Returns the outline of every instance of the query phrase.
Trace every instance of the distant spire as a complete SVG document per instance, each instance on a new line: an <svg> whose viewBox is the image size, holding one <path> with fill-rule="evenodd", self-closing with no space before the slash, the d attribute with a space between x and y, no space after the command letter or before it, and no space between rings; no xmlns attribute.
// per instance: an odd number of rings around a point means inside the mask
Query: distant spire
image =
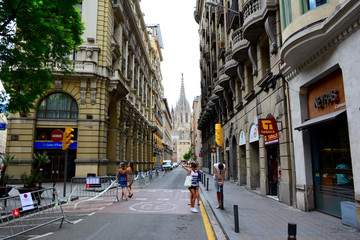
<svg viewBox="0 0 360 240"><path fill-rule="evenodd" d="M181 83L180 96L179 101L182 106L185 106L186 99L185 90L184 83L183 74L182 72L181 79Z"/></svg>

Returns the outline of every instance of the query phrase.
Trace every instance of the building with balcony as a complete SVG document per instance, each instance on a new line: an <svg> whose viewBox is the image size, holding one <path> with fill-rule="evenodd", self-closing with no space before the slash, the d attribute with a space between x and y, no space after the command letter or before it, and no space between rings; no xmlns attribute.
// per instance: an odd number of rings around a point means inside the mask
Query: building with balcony
<svg viewBox="0 0 360 240"><path fill-rule="evenodd" d="M202 156L202 147L201 136L201 132L198 128L198 121L201 111L201 100L200 96L197 96L193 101L192 109L191 128L191 139L192 155L193 159L197 161L199 165L200 169L203 165Z"/></svg>
<svg viewBox="0 0 360 240"><path fill-rule="evenodd" d="M357 213L357 226L360 227L360 184L359 137L358 139L360 113L358 103L358 93L359 89L357 77L360 73L358 65L360 42L359 22L360 16L360 2L347 0L329 0L317 1L281 1L281 20L282 38L281 57L282 63L281 70L286 80L289 84L289 92L296 171L296 202L298 208L306 211L317 210L341 217L343 212L342 203L352 203L352 214Z"/></svg>
<svg viewBox="0 0 360 240"><path fill-rule="evenodd" d="M155 138L162 134L161 123L161 104L157 103L161 94L157 92L160 68L160 49L156 48L156 40L154 35L148 33L148 29L145 24L138 0L132 1L108 0L84 0L80 6L82 19L86 28L83 35L84 42L74 53L71 57L73 63L74 73L70 75L65 75L60 71L54 71L55 80L52 88L44 98L39 99L34 103L36 108L28 114L11 114L8 119L8 129L6 153L16 156L16 160L9 170L9 174L19 177L21 173L30 171L31 166L30 162L35 152L47 151L52 162L44 169L45 177L49 180L59 180L64 178L64 153L61 149L62 144L51 140L52 131L58 129L63 130L68 126L74 129L74 142L69 147L68 177L79 176L86 176L88 172L100 175L116 174L120 161L134 161L136 171L142 171L152 168L155 142L160 146L162 141ZM158 106L159 112L154 109L154 105Z"/></svg>
<svg viewBox="0 0 360 240"><path fill-rule="evenodd" d="M212 165L219 160L225 163L227 167L226 178L249 189L257 191L264 195L270 195L289 205L294 205L294 193L295 185L293 173L294 169L291 147L286 82L281 76L279 47L281 43L281 32L279 2L274 0L215 0L206 5L204 0L198 0L194 14L195 21L199 24L201 83L201 112L198 122L198 128L201 132L203 148L203 169L212 173ZM279 130L276 134L264 136L259 134L258 119L274 119ZM223 146L216 146L215 137L215 123L221 123L223 131ZM211 149L216 147L216 153L212 153Z"/></svg>
<svg viewBox="0 0 360 240"><path fill-rule="evenodd" d="M171 113L169 108L167 99L165 98L164 97L162 102L163 104L163 110L164 122L163 135L164 133L163 142L163 159L168 160L172 159L173 155L173 145L171 136L172 130L172 122Z"/></svg>

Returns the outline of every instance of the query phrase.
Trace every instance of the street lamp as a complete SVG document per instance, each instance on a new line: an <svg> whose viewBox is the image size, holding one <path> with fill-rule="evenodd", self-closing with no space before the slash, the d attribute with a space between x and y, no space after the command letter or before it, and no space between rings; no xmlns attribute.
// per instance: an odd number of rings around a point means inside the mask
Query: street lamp
<svg viewBox="0 0 360 240"><path fill-rule="evenodd" d="M236 13L236 14L240 15L240 13L239 12L227 7L222 6L221 4L208 0L205 1L205 7L206 5L209 6L220 7L232 12Z"/></svg>

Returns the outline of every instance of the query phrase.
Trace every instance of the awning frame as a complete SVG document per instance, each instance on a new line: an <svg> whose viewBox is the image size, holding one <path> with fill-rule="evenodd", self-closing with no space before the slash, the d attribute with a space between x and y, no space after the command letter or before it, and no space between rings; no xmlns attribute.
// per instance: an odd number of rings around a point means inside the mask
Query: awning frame
<svg viewBox="0 0 360 240"><path fill-rule="evenodd" d="M340 115L346 111L346 109L344 109L331 113L327 114L316 118L308 120L299 125L298 127L294 128L296 130L301 131L310 127L314 125L329 121L334 120Z"/></svg>

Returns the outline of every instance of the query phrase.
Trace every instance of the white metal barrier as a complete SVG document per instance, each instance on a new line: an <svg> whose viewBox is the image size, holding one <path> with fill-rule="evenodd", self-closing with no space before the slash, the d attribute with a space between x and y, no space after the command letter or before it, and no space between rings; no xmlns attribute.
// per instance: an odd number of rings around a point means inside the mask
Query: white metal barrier
<svg viewBox="0 0 360 240"><path fill-rule="evenodd" d="M55 188L47 188L10 197L0 198L0 220L0 239L7 239L15 237L32 230L57 221L60 221L60 229L64 220L70 223L72 223L67 220Z"/></svg>
<svg viewBox="0 0 360 240"><path fill-rule="evenodd" d="M115 181L116 180L116 176L100 176L98 177L93 176L89 177L73 177L71 180L71 187L72 191L71 195L74 197L93 197L99 195L99 193L102 193L102 196L112 196L117 197L118 195L118 189L115 185L111 186L114 180ZM108 188L110 187L107 191L103 191Z"/></svg>

